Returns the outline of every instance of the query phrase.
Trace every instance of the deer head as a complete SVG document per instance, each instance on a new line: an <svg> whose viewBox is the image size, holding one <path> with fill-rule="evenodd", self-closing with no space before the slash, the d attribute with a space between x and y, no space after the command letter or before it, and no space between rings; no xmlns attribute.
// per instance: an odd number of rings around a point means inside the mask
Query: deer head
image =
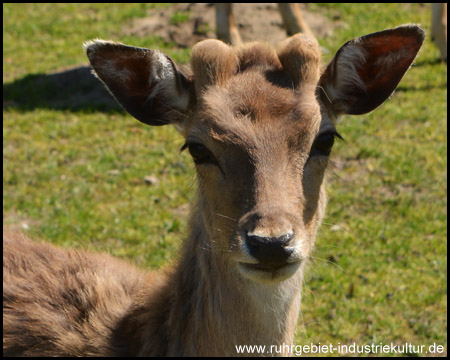
<svg viewBox="0 0 450 360"><path fill-rule="evenodd" d="M188 149L195 163L199 185L199 194L194 220L198 227L196 240L233 274L260 283L277 283L292 276L311 253L318 227L324 214L325 204L324 177L335 138L340 137L336 129L337 118L344 114L362 114L372 111L390 96L414 59L424 39L424 32L417 26L407 25L357 38L344 44L324 71L320 71L320 54L317 42L312 36L297 34L282 42L277 50L256 42L234 49L217 40L205 40L193 46L191 58L192 75L180 70L170 58L159 51L133 47L111 42L97 40L86 43L85 47L95 75L102 81L124 109L141 122L150 125L174 124L185 139L182 149Z"/></svg>

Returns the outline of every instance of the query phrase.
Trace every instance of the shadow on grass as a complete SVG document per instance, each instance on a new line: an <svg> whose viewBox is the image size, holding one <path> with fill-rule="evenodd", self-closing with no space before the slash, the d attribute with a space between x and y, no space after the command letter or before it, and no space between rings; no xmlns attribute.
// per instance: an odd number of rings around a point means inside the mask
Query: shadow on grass
<svg viewBox="0 0 450 360"><path fill-rule="evenodd" d="M123 111L121 108L99 80L92 75L89 65L77 67L49 74L32 74L16 80L10 83L3 84L3 108L14 108L20 110L29 111L38 108L77 111L95 111L112 112Z"/></svg>

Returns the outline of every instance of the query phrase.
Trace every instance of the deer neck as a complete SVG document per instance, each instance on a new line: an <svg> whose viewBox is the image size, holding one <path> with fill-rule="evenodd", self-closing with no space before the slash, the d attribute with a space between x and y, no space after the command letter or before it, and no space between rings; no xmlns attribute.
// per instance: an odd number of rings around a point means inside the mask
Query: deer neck
<svg viewBox="0 0 450 360"><path fill-rule="evenodd" d="M270 345L291 344L292 342L300 305L302 274L303 265L293 277L276 284L263 284L253 282L242 277L233 263L227 258L226 253L214 251L209 244L216 239L210 239L205 215L198 209L192 216L190 234L185 243L182 257L172 279L175 291L171 317L178 325L170 328L176 328L179 334L174 334L173 339L182 339L172 350L187 355L237 355L235 345L265 345L268 353Z"/></svg>

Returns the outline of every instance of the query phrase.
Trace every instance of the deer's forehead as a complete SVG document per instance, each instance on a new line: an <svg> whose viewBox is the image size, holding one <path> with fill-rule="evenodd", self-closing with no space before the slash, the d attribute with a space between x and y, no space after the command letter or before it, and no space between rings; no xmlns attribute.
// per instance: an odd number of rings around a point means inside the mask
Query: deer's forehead
<svg viewBox="0 0 450 360"><path fill-rule="evenodd" d="M227 96L229 105L233 110L236 116L244 115L254 122L263 122L261 121L271 122L285 118L290 114L296 112L299 104L298 98L292 89L273 84L264 78L264 74L257 72L250 72L242 74L238 74L231 79L222 90L223 96Z"/></svg>
<svg viewBox="0 0 450 360"><path fill-rule="evenodd" d="M203 133L220 142L242 143L246 145L260 143L265 141L279 143L284 142L295 143L297 138L313 138L319 129L320 121L320 108L313 91L298 92L269 82L263 74L253 73L234 76L225 86L213 86L205 92L199 104L199 108L192 125L192 132L199 134Z"/></svg>

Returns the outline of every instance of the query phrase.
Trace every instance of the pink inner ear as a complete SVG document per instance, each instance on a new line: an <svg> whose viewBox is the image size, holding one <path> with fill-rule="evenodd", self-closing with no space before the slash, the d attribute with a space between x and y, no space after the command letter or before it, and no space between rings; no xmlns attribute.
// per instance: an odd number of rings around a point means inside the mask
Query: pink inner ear
<svg viewBox="0 0 450 360"><path fill-rule="evenodd" d="M336 113L361 114L371 111L383 103L393 92L416 56L424 39L424 31L416 26L402 26L397 28L368 35L351 41L343 46L338 52L335 58L328 68L323 80L325 82L330 79L336 80L340 78L345 80L339 84L333 84L335 89L339 89L333 102L332 106ZM352 51L356 54L355 47L361 47L363 58L349 57L353 65L349 64L343 67L332 65L347 60L341 55ZM361 84L360 88L345 79L352 79L352 74L346 74L356 70L353 79L359 78L357 82ZM336 71L346 71L345 75L341 74L337 76Z"/></svg>
<svg viewBox="0 0 450 360"><path fill-rule="evenodd" d="M390 36L389 39L375 39L366 47L367 55L367 62L365 66L358 69L358 73L360 77L367 86L369 92L375 91L379 88L393 91L400 80L409 67L416 55L416 51L409 39L402 36Z"/></svg>
<svg viewBox="0 0 450 360"><path fill-rule="evenodd" d="M128 46L116 43L101 41L92 41L87 47L87 55L96 74L103 82L119 103L133 116L140 121L149 125L164 125L170 123L180 122L180 118L187 109L191 93L189 81L178 69L170 58L158 51Z"/></svg>
<svg viewBox="0 0 450 360"><path fill-rule="evenodd" d="M363 82L365 83L367 92L370 97L369 101L365 103L357 103L355 108L349 110L349 114L355 114L370 111L383 103L393 92L413 61L418 51L417 42L413 37L406 37L401 34L394 34L386 38L376 38L369 42L366 48L367 54L367 60L366 65L358 69L358 74Z"/></svg>

